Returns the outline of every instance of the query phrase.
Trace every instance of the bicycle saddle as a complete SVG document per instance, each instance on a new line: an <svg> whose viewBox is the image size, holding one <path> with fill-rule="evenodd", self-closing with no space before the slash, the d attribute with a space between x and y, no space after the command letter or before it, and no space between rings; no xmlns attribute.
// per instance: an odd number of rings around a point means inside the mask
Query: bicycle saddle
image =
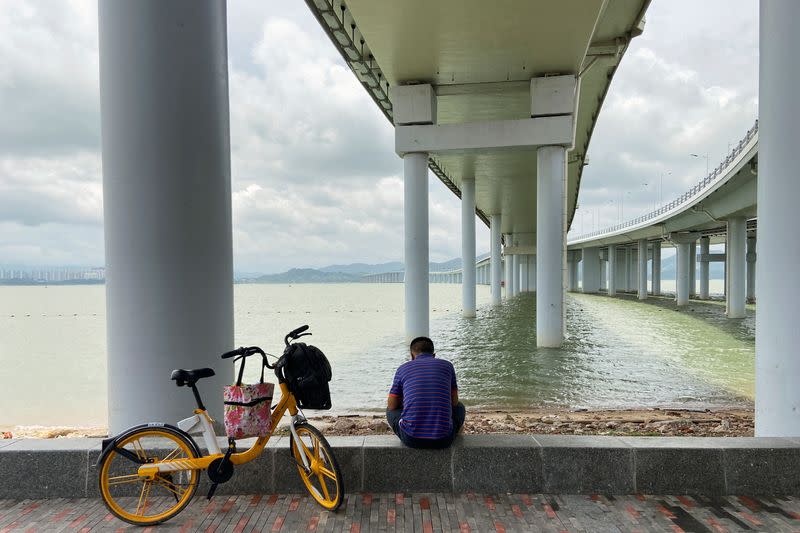
<svg viewBox="0 0 800 533"><path fill-rule="evenodd" d="M209 368L200 368L191 370L179 369L173 370L170 379L176 381L176 386L182 386L187 385L192 386L200 379L210 377L215 375L214 369Z"/></svg>

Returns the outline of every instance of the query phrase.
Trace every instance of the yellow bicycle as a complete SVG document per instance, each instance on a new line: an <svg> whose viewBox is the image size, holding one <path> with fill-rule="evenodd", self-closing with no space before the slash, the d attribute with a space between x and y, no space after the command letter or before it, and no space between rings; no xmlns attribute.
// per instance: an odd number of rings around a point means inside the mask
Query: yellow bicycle
<svg viewBox="0 0 800 533"><path fill-rule="evenodd" d="M197 490L201 471L206 470L212 484L207 498L212 498L218 484L228 481L234 473L234 467L253 460L260 455L285 412L289 413L290 449L296 463L298 472L309 493L323 508L333 511L338 509L344 498L343 478L332 449L320 431L306 421L284 374L290 342L304 335L309 326L301 326L285 336L286 350L274 365L269 365L266 352L257 347L245 347L222 354L223 358L243 359L255 354L262 355L264 366L275 370L282 396L272 412L272 430L269 435L259 437L248 450L237 453L234 440L229 438L227 451L222 452L212 425L213 421L205 409L196 386L198 380L215 375L213 369L174 370L171 377L177 385L190 387L198 404L194 415L178 422L176 426L154 423L135 426L116 436L103 441L102 452L97 464L99 471L99 489L104 503L115 516L129 523L143 526L161 523L180 513L188 504ZM201 433L208 453L204 455L189 432Z"/></svg>

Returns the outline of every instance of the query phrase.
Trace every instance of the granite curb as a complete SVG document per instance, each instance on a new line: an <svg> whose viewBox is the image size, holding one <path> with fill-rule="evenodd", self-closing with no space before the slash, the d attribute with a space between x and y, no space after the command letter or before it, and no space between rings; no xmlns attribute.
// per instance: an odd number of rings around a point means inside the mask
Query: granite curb
<svg viewBox="0 0 800 533"><path fill-rule="evenodd" d="M464 492L582 494L692 494L710 496L800 494L800 440L791 438L558 436L554 435L471 435L458 438L452 447L444 450L414 450L403 446L394 436L329 437L345 479L347 492ZM0 498L97 497L95 463L100 453L101 439L20 439L0 444ZM253 494L297 492L304 490L289 453L287 437L273 439L258 460L238 468L231 482L219 486L218 494ZM203 494L208 484L204 474L200 490Z"/></svg>

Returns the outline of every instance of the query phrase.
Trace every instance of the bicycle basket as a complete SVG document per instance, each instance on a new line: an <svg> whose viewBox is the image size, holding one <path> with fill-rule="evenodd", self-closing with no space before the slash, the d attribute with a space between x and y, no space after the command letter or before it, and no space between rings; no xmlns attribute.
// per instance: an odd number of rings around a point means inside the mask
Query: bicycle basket
<svg viewBox="0 0 800 533"><path fill-rule="evenodd" d="M260 383L243 385L241 382L246 358L243 358L236 385L225 386L223 391L224 407L224 423L227 436L236 439L265 436L270 434L272 425L271 414L271 403L274 391L274 383L264 383L264 368L262 363Z"/></svg>
<svg viewBox="0 0 800 533"><path fill-rule="evenodd" d="M286 350L287 362L284 368L284 374L289 388L295 396L300 408L314 410L328 410L332 407L329 386L328 384L332 376L331 368L328 360L321 350L313 346L302 343L292 343Z"/></svg>

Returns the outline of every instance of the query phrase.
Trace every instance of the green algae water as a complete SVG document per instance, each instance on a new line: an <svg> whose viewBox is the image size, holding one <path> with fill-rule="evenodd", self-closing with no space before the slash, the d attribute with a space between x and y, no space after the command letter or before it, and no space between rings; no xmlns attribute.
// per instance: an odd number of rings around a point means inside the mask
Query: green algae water
<svg viewBox="0 0 800 533"><path fill-rule="evenodd" d="M489 287L478 286L478 318L466 320L460 316L460 285L435 284L431 286L431 328L438 355L452 361L457 369L461 396L468 405L502 409L553 406L578 408L701 407L750 406L754 393L754 311L743 320L726 320L723 306L715 303L694 303L679 312L669 300L652 299L643 304L632 299L569 293L567 300L567 341L561 349L537 349L535 338L535 294L526 292L496 308L489 306ZM106 419L105 295L103 286L53 287L0 287L0 426L27 425L105 425ZM382 409L395 368L407 358L403 327L403 284L343 284L235 285L235 345L260 345L270 352L281 352L283 333L299 325L309 323L315 336L308 339L324 350L332 362L334 377L331 386L335 414ZM210 403L212 391L202 391ZM254 380L257 369L248 367Z"/></svg>

